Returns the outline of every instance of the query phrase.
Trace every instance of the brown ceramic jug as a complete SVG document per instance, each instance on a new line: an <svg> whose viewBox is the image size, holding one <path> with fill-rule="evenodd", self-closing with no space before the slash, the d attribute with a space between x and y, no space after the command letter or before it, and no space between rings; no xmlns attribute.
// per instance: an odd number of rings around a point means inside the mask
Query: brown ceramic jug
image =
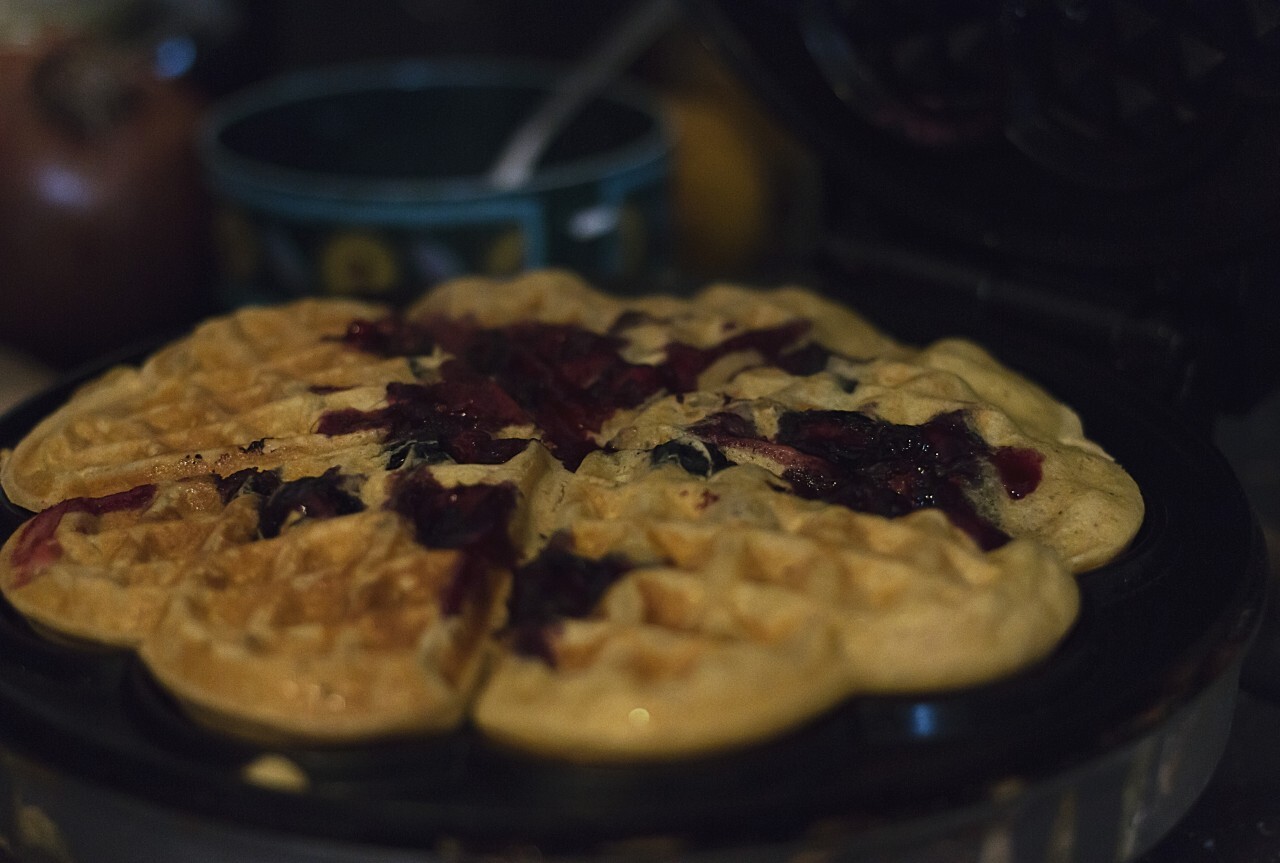
<svg viewBox="0 0 1280 863"><path fill-rule="evenodd" d="M202 108L198 97L178 81L160 79L140 52L89 38L50 34L28 45L0 46L0 343L15 347L56 366L68 366L188 322L205 312L206 249L205 204L192 141Z"/></svg>

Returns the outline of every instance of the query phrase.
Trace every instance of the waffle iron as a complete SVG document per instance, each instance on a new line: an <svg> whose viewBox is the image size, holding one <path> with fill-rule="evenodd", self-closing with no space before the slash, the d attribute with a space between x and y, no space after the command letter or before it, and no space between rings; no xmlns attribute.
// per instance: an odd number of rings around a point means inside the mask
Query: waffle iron
<svg viewBox="0 0 1280 863"><path fill-rule="evenodd" d="M265 750L207 732L185 719L130 654L55 643L36 633L7 605L0 610L0 835L25 852L54 836L70 860L393 860L588 859L785 860L804 850L857 860L969 860L997 844L1018 860L1072 860L1125 859L1148 847L1185 811L1208 780L1225 743L1242 663L1264 603L1265 567L1259 532L1233 474L1213 448L1177 416L1096 367L1008 346L1004 357L1082 409L1087 429L1133 473L1147 497L1148 517L1132 547L1116 562L1081 577L1085 605L1077 627L1057 652L1042 664L1004 682L954 693L856 699L770 745L688 762L630 767L598 767L543 762L500 750L464 730L448 737L349 748ZM263 755L283 755L311 777L306 789L290 792L244 781L243 768ZM78 377L34 398L0 420L0 442L8 446L68 394ZM22 516L9 508L5 532Z"/></svg>
<svg viewBox="0 0 1280 863"><path fill-rule="evenodd" d="M1081 576L1084 612L1067 641L1043 663L1004 681L957 692L854 699L779 740L748 749L679 763L605 767L546 762L497 748L466 729L446 737L345 748L265 749L208 732L187 720L130 654L56 643L33 631L9 606L0 603L0 860L475 861L1012 861L1135 860L1170 829L1206 785L1226 743L1241 672L1266 607L1266 561L1260 530L1231 470L1205 437L1206 417L1225 400L1252 396L1212 384L1218 343L1178 329L1191 276L1255 252L1239 234L1176 260L1149 253L1111 259L1079 232L1060 228L1057 243L1022 243L991 227L1002 209L926 194L919 210L873 188L893 175L861 161L838 174L854 205L833 206L833 229L811 271L826 290L863 308L904 340L964 329L1080 411L1087 430L1135 476L1146 497L1148 517L1131 548L1112 564ZM955 139L931 138L928 148L901 137L906 126L879 128L832 83L840 50L818 37L850 27L869 3L695 3L692 10L727 55L746 61L761 87L800 128L812 127L833 163L873 151L902 176L953 157L1015 160L1036 194L1137 197L1168 193L1170 178L1214 163L1212 154L1186 152L1133 185L1106 181L1082 191L1072 166L1031 160L999 122L998 104L988 98L986 123L957 123ZM0 446L10 446L100 366L78 373L0 418ZM309 777L305 787L288 789L246 780L245 768L264 756L283 757ZM1136 272L1144 278L1115 295L1074 291L1084 273L1118 286ZM1009 22L1013 4L957 4L982 21ZM759 58L762 44L791 70L809 83L797 84ZM840 111L834 124L815 122L809 99ZM25 515L9 506L3 512L6 536ZM977 99L952 103L966 122ZM966 209L988 219L977 235Z"/></svg>

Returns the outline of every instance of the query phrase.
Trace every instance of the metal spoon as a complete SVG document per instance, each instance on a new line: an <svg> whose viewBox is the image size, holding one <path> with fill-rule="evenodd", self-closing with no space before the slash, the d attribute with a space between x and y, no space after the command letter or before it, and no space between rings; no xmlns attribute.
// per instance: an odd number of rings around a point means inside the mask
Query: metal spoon
<svg viewBox="0 0 1280 863"><path fill-rule="evenodd" d="M679 13L678 4L672 0L642 0L631 9L619 24L608 31L604 39L575 66L512 136L488 173L489 185L506 192L519 188L528 182L547 147L564 126L585 104L613 81L667 28L675 22Z"/></svg>

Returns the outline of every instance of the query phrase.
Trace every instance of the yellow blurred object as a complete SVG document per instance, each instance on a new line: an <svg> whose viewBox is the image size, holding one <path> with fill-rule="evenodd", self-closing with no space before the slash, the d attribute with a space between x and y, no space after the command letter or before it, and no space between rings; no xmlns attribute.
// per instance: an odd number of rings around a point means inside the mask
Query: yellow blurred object
<svg viewBox="0 0 1280 863"><path fill-rule="evenodd" d="M682 266L694 272L734 272L751 266L759 256L768 228L771 195L765 158L747 128L709 96L680 94L668 97L667 105L677 141L673 159L673 213L677 250Z"/></svg>
<svg viewBox="0 0 1280 863"><path fill-rule="evenodd" d="M505 232L494 240L484 259L484 270L488 275L497 276L513 275L525 267L526 255L524 232L517 227Z"/></svg>
<svg viewBox="0 0 1280 863"><path fill-rule="evenodd" d="M247 281L255 275L261 266L261 251L254 228L247 218L237 210L223 208L213 217L213 227L215 250L221 263L231 278L238 281Z"/></svg>
<svg viewBox="0 0 1280 863"><path fill-rule="evenodd" d="M803 259L817 234L821 179L817 161L806 147L768 113L745 84L688 29L678 29L660 44L649 73L662 97L676 141L672 157L672 214L678 266L689 275L707 278L747 276L774 262Z"/></svg>
<svg viewBox="0 0 1280 863"><path fill-rule="evenodd" d="M327 293L335 295L375 295L388 293L395 286L399 278L399 269L394 250L381 238L371 233L353 231L339 233L329 240L323 249L320 266L322 283Z"/></svg>

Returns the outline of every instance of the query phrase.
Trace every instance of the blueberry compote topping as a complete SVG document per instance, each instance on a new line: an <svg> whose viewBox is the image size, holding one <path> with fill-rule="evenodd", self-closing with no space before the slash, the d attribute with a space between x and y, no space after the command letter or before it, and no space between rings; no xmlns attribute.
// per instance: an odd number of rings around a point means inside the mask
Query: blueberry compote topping
<svg viewBox="0 0 1280 863"><path fill-rule="evenodd" d="M391 318L379 321L352 322L343 340L354 348L382 356L420 356L441 348L454 357L441 367L441 382L426 386L389 384L387 408L371 411L341 410L322 416L319 431L332 436L366 429L383 429L394 460L405 461L398 453L481 463L505 462L525 445L491 437L502 427L527 424L538 426L548 447L571 470L598 446L592 437L617 410L636 407L660 393L686 393L696 389L698 376L719 358L740 351L754 350L765 362L802 374L824 368L829 354L819 346L799 345L810 327L804 322L738 333L707 349L680 343L669 344L665 361L655 365L629 363L620 355L626 341L617 334L623 319L605 335L570 325L531 322L486 329L464 320L431 319L414 321Z"/></svg>
<svg viewBox="0 0 1280 863"><path fill-rule="evenodd" d="M524 449L529 441L519 438L494 438L493 433L507 426L528 423L527 414L494 382L472 372L452 359L442 366L443 380L431 385L392 383L387 385L387 406L373 411L346 409L325 413L320 420L318 429L321 434L338 435L363 430L382 429L389 448L388 468L396 469L411 459L432 463L449 460L459 463L492 464L504 463Z"/></svg>
<svg viewBox="0 0 1280 863"><path fill-rule="evenodd" d="M284 483L264 501L260 512L259 531L264 538L276 536L290 518L325 519L356 513L365 509L362 501L343 487L345 480L335 466L318 477L306 477Z"/></svg>
<svg viewBox="0 0 1280 863"><path fill-rule="evenodd" d="M342 475L337 467L332 467L320 476L301 478L287 482L282 481L277 472L251 468L239 471L224 478L215 475L214 479L224 503L243 494L252 494L258 497L259 523L258 531L261 537L269 539L278 536L285 525L292 519L325 519L360 512L365 508L363 502L347 489L350 479Z"/></svg>
<svg viewBox="0 0 1280 863"><path fill-rule="evenodd" d="M146 508L152 503L157 492L156 485L146 484L124 491L96 498L80 497L65 500L40 512L24 526L12 553L11 560L15 570L14 587L20 587L30 582L37 570L57 560L61 555L61 548L56 539L56 532L64 517L73 513L83 513L97 517L108 513Z"/></svg>
<svg viewBox="0 0 1280 863"><path fill-rule="evenodd" d="M524 655L539 658L552 665L555 659L550 637L559 619L584 617L591 613L608 588L633 567L622 555L608 555L601 559L590 559L572 552L569 536L557 535L536 558L515 570L508 606L507 632L514 650Z"/></svg>
<svg viewBox="0 0 1280 863"><path fill-rule="evenodd" d="M856 411L792 411L781 416L777 433L772 440L762 437L747 418L728 412L712 416L691 430L710 444L762 455L782 467L782 475L799 496L838 504L854 510L893 517L924 508L938 508L986 550L1005 544L1010 537L978 513L969 495L981 482L987 465L993 465L1011 497L1023 497L1038 486L1041 456L1033 451L1010 448L993 449L968 427L961 412L947 412L920 426L892 424Z"/></svg>
<svg viewBox="0 0 1280 863"><path fill-rule="evenodd" d="M509 567L515 564L516 553L508 531L508 525L515 510L517 499L516 488L509 483L445 487L436 480L426 468L420 467L399 473L393 480L387 508L407 518L414 527L416 541L427 547L457 549L463 552L462 564L442 597L442 610L447 614L457 614L465 607L468 598L488 588L487 572L492 566Z"/></svg>

